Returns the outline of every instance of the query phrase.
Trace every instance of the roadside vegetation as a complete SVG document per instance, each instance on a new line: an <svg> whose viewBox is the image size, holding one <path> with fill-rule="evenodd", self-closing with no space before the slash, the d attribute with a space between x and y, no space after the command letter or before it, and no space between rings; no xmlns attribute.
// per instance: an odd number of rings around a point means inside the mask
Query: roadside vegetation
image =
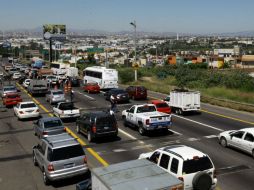
<svg viewBox="0 0 254 190"><path fill-rule="evenodd" d="M119 72L119 77L121 83L129 85L131 84L142 85L151 90L159 92L168 94L172 89L177 88L184 88L201 91L202 95L205 97L227 100L245 103L250 104L254 104L254 79L242 70L211 70L207 68L207 64L200 64L196 65L170 65L158 67L150 68L138 68L138 80L136 83L134 80L134 69L116 66L115 67ZM210 101L206 98L205 102Z"/></svg>

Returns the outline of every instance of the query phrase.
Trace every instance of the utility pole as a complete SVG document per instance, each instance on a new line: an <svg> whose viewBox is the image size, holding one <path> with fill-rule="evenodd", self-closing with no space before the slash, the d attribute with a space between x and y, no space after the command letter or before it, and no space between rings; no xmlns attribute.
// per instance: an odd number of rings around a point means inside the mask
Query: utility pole
<svg viewBox="0 0 254 190"><path fill-rule="evenodd" d="M49 47L50 45L49 50L50 50L49 53L49 60L51 64L52 62L52 39L50 37L49 42L50 43Z"/></svg>
<svg viewBox="0 0 254 190"><path fill-rule="evenodd" d="M135 50L134 48L135 55L134 60L134 66L136 67L137 62L136 51L136 25L137 27L136 22L134 19L134 22L129 23L134 27L135 36L134 34L134 44L135 48L134 46ZM135 81L137 81L137 68L135 68L134 71L135 77Z"/></svg>

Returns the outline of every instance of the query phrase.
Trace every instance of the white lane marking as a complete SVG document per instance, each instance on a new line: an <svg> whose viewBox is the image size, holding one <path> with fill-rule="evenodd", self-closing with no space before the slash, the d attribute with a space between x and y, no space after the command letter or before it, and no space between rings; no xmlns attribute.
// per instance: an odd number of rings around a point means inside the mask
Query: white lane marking
<svg viewBox="0 0 254 190"><path fill-rule="evenodd" d="M134 140L139 140L137 138L133 136L119 128L118 127L118 131L122 133L130 138ZM142 142L144 143L143 140Z"/></svg>
<svg viewBox="0 0 254 190"><path fill-rule="evenodd" d="M83 94L84 96L92 100L96 100L95 99L87 95Z"/></svg>
<svg viewBox="0 0 254 190"><path fill-rule="evenodd" d="M78 93L82 95L82 93L78 91Z"/></svg>
<svg viewBox="0 0 254 190"><path fill-rule="evenodd" d="M203 125L204 126L218 131L223 132L224 130L214 127L210 125L205 124L197 121L186 118L178 115L172 114L174 116L188 121L199 124L199 125Z"/></svg>
<svg viewBox="0 0 254 190"><path fill-rule="evenodd" d="M100 92L100 93L105 94L107 92L101 91Z"/></svg>
<svg viewBox="0 0 254 190"><path fill-rule="evenodd" d="M143 145L132 147L131 150L135 150L147 148L151 148L156 147L154 145L150 144L146 145Z"/></svg>
<svg viewBox="0 0 254 190"><path fill-rule="evenodd" d="M115 152L123 152L128 150L125 149L115 149L111 151Z"/></svg>
<svg viewBox="0 0 254 190"><path fill-rule="evenodd" d="M168 130L172 132L175 134L180 135L178 136L182 135L183 135L183 134L175 131L171 129Z"/></svg>
<svg viewBox="0 0 254 190"><path fill-rule="evenodd" d="M201 139L195 138L188 138L187 141L191 141L192 142L193 141L197 141Z"/></svg>
<svg viewBox="0 0 254 190"><path fill-rule="evenodd" d="M217 138L219 136L215 135L210 135L208 136L204 136L204 138L209 138L207 139L213 138Z"/></svg>

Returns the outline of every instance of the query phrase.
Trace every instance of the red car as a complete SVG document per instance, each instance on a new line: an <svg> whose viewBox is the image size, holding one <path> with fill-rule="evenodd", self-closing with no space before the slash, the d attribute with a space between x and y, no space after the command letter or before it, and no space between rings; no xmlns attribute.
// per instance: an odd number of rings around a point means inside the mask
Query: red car
<svg viewBox="0 0 254 190"><path fill-rule="evenodd" d="M7 106L5 107L16 105L20 102L22 102L22 100L21 96L17 93L8 93L3 99L3 105Z"/></svg>
<svg viewBox="0 0 254 190"><path fill-rule="evenodd" d="M96 83L86 83L83 87L84 91L87 91L89 93L99 93L100 91L100 86Z"/></svg>
<svg viewBox="0 0 254 190"><path fill-rule="evenodd" d="M171 109L166 102L165 102L161 100L151 100L150 103L154 104L156 106L157 110L157 111L169 114L171 113Z"/></svg>
<svg viewBox="0 0 254 190"><path fill-rule="evenodd" d="M130 98L135 99L145 99L146 101L147 97L147 89L145 87L141 86L130 86L126 88L126 90L128 93Z"/></svg>

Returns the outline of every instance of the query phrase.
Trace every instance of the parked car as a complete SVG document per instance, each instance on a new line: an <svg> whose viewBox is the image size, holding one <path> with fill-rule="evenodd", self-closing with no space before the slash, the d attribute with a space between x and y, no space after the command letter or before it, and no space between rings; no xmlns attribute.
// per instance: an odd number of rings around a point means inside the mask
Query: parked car
<svg viewBox="0 0 254 190"><path fill-rule="evenodd" d="M81 133L87 135L88 141L91 142L95 139L98 138L107 136L111 136L116 137L118 133L118 129L117 122L113 114L112 116L109 112L101 111L95 111L97 112L86 113L82 115L81 116L81 117L77 119L76 124L76 129L77 133Z"/></svg>
<svg viewBox="0 0 254 190"><path fill-rule="evenodd" d="M25 79L23 83L23 87L27 88L29 86L31 79Z"/></svg>
<svg viewBox="0 0 254 190"><path fill-rule="evenodd" d="M3 105L5 105L7 107L15 105L22 101L22 100L21 96L17 93L8 93L4 96L3 101Z"/></svg>
<svg viewBox="0 0 254 190"><path fill-rule="evenodd" d="M50 103L51 104L60 102L64 102L66 100L65 97L64 92L62 90L58 89L59 90L52 90L48 91L48 93L46 95L46 101Z"/></svg>
<svg viewBox="0 0 254 190"><path fill-rule="evenodd" d="M66 179L85 174L88 170L87 159L86 155L82 147L77 140L67 133L64 134L56 135L43 138L38 145L33 147L33 161L34 165L39 167L43 174L43 181L45 185L49 185L53 181Z"/></svg>
<svg viewBox="0 0 254 190"><path fill-rule="evenodd" d="M33 102L29 101L27 102L21 102L17 104L14 108L14 113L18 118L19 119L32 118L36 118L40 117L40 114L38 106Z"/></svg>
<svg viewBox="0 0 254 190"><path fill-rule="evenodd" d="M96 83L85 83L83 87L84 91L87 91L89 93L100 93L100 86Z"/></svg>
<svg viewBox="0 0 254 190"><path fill-rule="evenodd" d="M253 158L254 156L254 128L244 128L246 129L235 130L225 131L219 134L218 139L219 137L219 143L224 147L233 147L241 150L247 153L252 155Z"/></svg>
<svg viewBox="0 0 254 190"><path fill-rule="evenodd" d="M155 105L155 106L157 110L157 111L170 114L171 113L171 109L168 104L164 101L160 100L151 100L150 103Z"/></svg>
<svg viewBox="0 0 254 190"><path fill-rule="evenodd" d="M122 89L112 89L108 91L104 94L106 100L110 100L110 96L113 95L115 98L118 104L119 101L120 102L129 102L129 96L127 92L128 91L126 91Z"/></svg>
<svg viewBox="0 0 254 190"><path fill-rule="evenodd" d="M33 125L35 135L39 137L39 138L46 137L50 135L54 135L66 132L62 122L60 118L56 117L43 117L45 118L41 118L35 122L34 123L34 127Z"/></svg>
<svg viewBox="0 0 254 190"><path fill-rule="evenodd" d="M12 78L14 80L16 80L20 78L21 76L22 75L18 72L14 72L16 73L13 73Z"/></svg>
<svg viewBox="0 0 254 190"><path fill-rule="evenodd" d="M11 93L16 93L20 91L15 87L17 86L11 85L6 85L4 86L3 87L1 91L1 94L2 98L6 96L6 94Z"/></svg>
<svg viewBox="0 0 254 190"><path fill-rule="evenodd" d="M130 86L126 88L126 90L128 93L130 98L135 99L145 99L146 101L147 97L147 89L145 87L141 86Z"/></svg>
<svg viewBox="0 0 254 190"><path fill-rule="evenodd" d="M173 146L164 147L156 150L152 152L142 154L139 156L139 160L145 158L157 164L157 165L184 182L184 189L193 190L191 189L198 190L204 190L204 189L208 190L215 189L217 182L216 174L214 165L212 161L208 155L200 151L190 147L183 145L171 145Z"/></svg>

